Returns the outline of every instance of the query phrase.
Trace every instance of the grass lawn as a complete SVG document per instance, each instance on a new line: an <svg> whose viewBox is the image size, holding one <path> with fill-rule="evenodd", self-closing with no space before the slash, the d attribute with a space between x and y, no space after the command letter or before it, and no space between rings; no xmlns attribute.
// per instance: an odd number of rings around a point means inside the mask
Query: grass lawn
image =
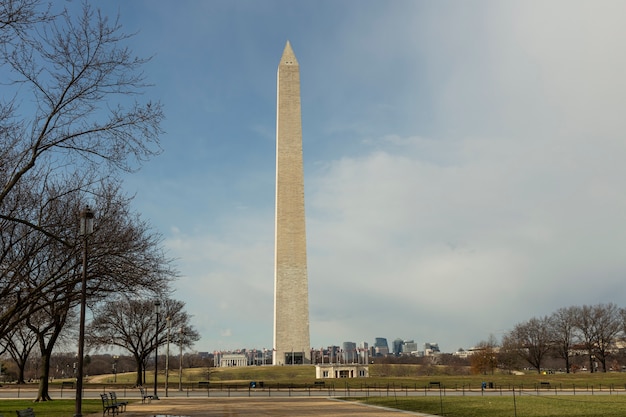
<svg viewBox="0 0 626 417"><path fill-rule="evenodd" d="M49 417L69 417L74 415L75 407L75 400L56 400L36 403L31 400L20 400L6 399L0 401L0 414L7 416L12 416L16 415L16 410L29 408L33 408L36 416ZM98 413L102 411L102 402L98 400L87 399L83 400L82 409L83 414L87 414Z"/></svg>
<svg viewBox="0 0 626 417"><path fill-rule="evenodd" d="M513 396L494 397L490 396L480 397L400 397L396 398L388 397L348 398L348 400L397 409L451 417L561 417L621 417L626 415L626 395L566 396L545 396L523 395L516 396L514 401Z"/></svg>
<svg viewBox="0 0 626 417"><path fill-rule="evenodd" d="M511 389L512 387L530 389L542 383L548 383L551 389L585 391L590 390L626 389L626 373L616 372L612 373L542 374L531 372L521 375L498 373L494 375L460 375L439 373L438 369L445 370L446 368L429 367L434 372L424 376L424 367L413 365L370 365L370 378L339 379L325 380L327 386L359 388L365 386L419 389L429 385L431 381L437 381L447 389L471 389L480 390L482 382L492 382L496 388ZM316 380L314 366L253 366L237 368L188 368L183 370L182 381L183 385L196 386L199 381L209 381L213 383L246 384L250 381L264 381L270 384L313 384ZM106 375L90 378L91 383L125 386L134 386L136 373L116 374L117 384L113 384L114 375ZM174 387L178 382L178 373L171 370L169 382ZM153 373L147 371L147 381L151 384L154 379ZM158 379L161 386L165 383L164 373L160 373Z"/></svg>

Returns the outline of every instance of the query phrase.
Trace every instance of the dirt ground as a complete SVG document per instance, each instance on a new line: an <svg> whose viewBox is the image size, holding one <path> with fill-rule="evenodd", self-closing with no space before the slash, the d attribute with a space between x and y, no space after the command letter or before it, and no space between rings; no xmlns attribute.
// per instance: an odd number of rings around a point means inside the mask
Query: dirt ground
<svg viewBox="0 0 626 417"><path fill-rule="evenodd" d="M237 417L242 416L303 417L307 416L344 417L370 416L389 417L398 417L402 415L427 416L426 414L412 413L369 406L361 404L323 398L181 398L163 398L144 404L137 402L129 405L125 413L119 414L123 417L195 417L199 416L218 417ZM100 416L99 412L88 417Z"/></svg>

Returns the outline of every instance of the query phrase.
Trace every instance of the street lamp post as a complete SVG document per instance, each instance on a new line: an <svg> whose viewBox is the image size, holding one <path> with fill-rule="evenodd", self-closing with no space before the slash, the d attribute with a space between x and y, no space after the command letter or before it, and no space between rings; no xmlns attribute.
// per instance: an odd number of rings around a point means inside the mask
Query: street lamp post
<svg viewBox="0 0 626 417"><path fill-rule="evenodd" d="M76 390L75 417L82 417L82 402L83 380L84 341L85 337L85 319L87 284L87 268L88 246L88 237L93 231L94 213L88 206L80 213L80 230L79 234L83 237L82 281L80 304L79 339L77 373Z"/></svg>
<svg viewBox="0 0 626 417"><path fill-rule="evenodd" d="M117 362L119 358L119 356L118 355L114 355L113 358L113 367L114 379L114 383L118 382L117 381Z"/></svg>
<svg viewBox="0 0 626 417"><path fill-rule="evenodd" d="M161 304L159 300L155 300L154 305L154 309L156 317L155 343L155 360L154 383L154 394L153 392L154 399L158 400L157 389L158 364L158 345L159 323L159 309Z"/></svg>
<svg viewBox="0 0 626 417"><path fill-rule="evenodd" d="M171 320L169 314L166 318L167 324L167 333L166 338L167 336L166 351L165 374L165 395L167 398L168 394L168 390L169 368L169 362L170 342Z"/></svg>
<svg viewBox="0 0 626 417"><path fill-rule="evenodd" d="M179 344L180 348L179 367L179 391L182 391L182 371L183 367L182 363L183 357L183 343L184 331L184 327L180 327L179 332Z"/></svg>

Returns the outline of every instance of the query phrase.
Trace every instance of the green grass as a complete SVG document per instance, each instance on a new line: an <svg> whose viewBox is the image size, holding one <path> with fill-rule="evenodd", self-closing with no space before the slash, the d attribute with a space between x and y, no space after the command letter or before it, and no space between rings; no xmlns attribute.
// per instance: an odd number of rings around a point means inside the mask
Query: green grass
<svg viewBox="0 0 626 417"><path fill-rule="evenodd" d="M514 375L503 373L491 375L471 375L461 372L455 373L444 367L423 367L408 365L370 365L370 378L338 379L325 379L325 387L334 387L338 390L345 389L380 388L385 395L390 392L390 397L377 396L374 390L369 397L358 399L369 404L452 417L619 417L626 416L626 373L615 373L539 374L531 372L521 375ZM312 385L315 380L315 368L311 366L258 366L238 368L211 368L209 378L212 384L236 384L245 386L250 381L265 381L267 385L277 384ZM62 399L37 404L27 400L0 400L0 414L7 416L15 415L15 410L33 406L37 416L56 417L73 416L75 401ZM133 387L135 373L116 375L117 384L113 384L112 374L93 379L87 386L92 388L100 384L115 386L119 390ZM450 390L472 390L479 392L482 381L494 383L497 394L500 389L508 392L504 396L496 395L445 395ZM207 367L184 369L183 384L197 388L197 381L207 381ZM440 382L444 391L440 397L438 390L433 390L426 396L406 397L406 391L422 390L434 381ZM85 413L99 413L103 410L99 400L84 400L83 409ZM170 371L170 387L178 383L178 372ZM525 389L524 394L514 396L508 391L512 387ZM542 388L538 394L534 389L542 382L549 382L550 389ZM148 372L146 377L151 387L154 375ZM159 373L159 384L163 387L164 375ZM576 387L576 395L572 395L572 387ZM590 395L592 387L596 395ZM602 389L603 395L596 394Z"/></svg>
<svg viewBox="0 0 626 417"><path fill-rule="evenodd" d="M522 375L502 373L491 375L471 375L456 373L445 367L409 365L370 365L370 378L339 379L325 380L327 386L357 388L367 386L371 387L422 388L429 385L431 381L437 381L447 389L480 389L482 381L493 382L496 388L510 389L511 387L531 389L543 382L548 382L551 388L584 390L593 388L595 390L607 390L611 387L622 390L626 388L626 373L613 372L615 373L538 374L532 371ZM306 366L256 366L237 368L211 368L209 378L206 367L183 369L183 385L191 384L193 387L197 382L209 380L216 383L238 383L245 384L251 381L264 381L271 384L312 384L315 380L315 367ZM133 386L136 376L133 372L116 375L118 386ZM92 378L93 383L113 385L113 374ZM170 370L169 384L178 384L178 370ZM147 384L151 385L154 380L153 372L148 371L146 375ZM165 377L161 370L158 380L160 385L164 385Z"/></svg>
<svg viewBox="0 0 626 417"><path fill-rule="evenodd" d="M626 396L622 395L584 396L543 396L522 395L523 396L515 396L515 402L513 396L494 397L490 396L478 397L405 397L388 397L350 398L347 400L363 402L367 404L416 412L453 417L556 417L621 417L626 415Z"/></svg>
<svg viewBox="0 0 626 417"><path fill-rule="evenodd" d="M74 415L75 407L75 400L57 400L42 402L34 402L31 400L20 400L6 399L0 401L0 414L7 416L16 415L16 410L29 408L33 408L36 416L55 417L68 417ZM99 400L83 400L82 407L83 414L90 414L102 412L102 402Z"/></svg>
<svg viewBox="0 0 626 417"><path fill-rule="evenodd" d="M508 389L512 387L531 389L543 382L549 383L551 388L584 390L593 388L594 390L614 388L622 390L626 388L626 373L613 373L539 374L531 372L521 375L502 373L491 375L453 375L447 374L446 368L429 367L431 374L423 375L422 367L410 365L370 365L370 378L337 379L325 380L327 385L333 384L337 387L347 386L354 388L365 386L375 387L422 388L429 385L431 381L440 382L442 387L449 389L480 389L482 382L493 382L496 388ZM311 366L258 366L256 367L230 368L211 368L210 381L215 382L233 382L264 381L271 383L290 384L312 384L315 380L315 368ZM207 368L185 369L183 382L207 381ZM170 377L170 381L178 381L178 374ZM165 381L160 375L159 381ZM148 381L153 381L152 377L148 377Z"/></svg>

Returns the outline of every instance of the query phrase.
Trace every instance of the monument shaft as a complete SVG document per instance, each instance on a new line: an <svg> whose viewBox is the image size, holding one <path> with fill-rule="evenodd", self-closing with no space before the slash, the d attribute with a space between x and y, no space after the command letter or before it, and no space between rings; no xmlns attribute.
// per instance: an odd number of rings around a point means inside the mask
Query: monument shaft
<svg viewBox="0 0 626 417"><path fill-rule="evenodd" d="M274 343L273 365L301 363L310 363L310 349L307 264L304 195L304 186L299 65L289 42L287 42L278 68L277 80L276 177L275 260L274 329Z"/></svg>

